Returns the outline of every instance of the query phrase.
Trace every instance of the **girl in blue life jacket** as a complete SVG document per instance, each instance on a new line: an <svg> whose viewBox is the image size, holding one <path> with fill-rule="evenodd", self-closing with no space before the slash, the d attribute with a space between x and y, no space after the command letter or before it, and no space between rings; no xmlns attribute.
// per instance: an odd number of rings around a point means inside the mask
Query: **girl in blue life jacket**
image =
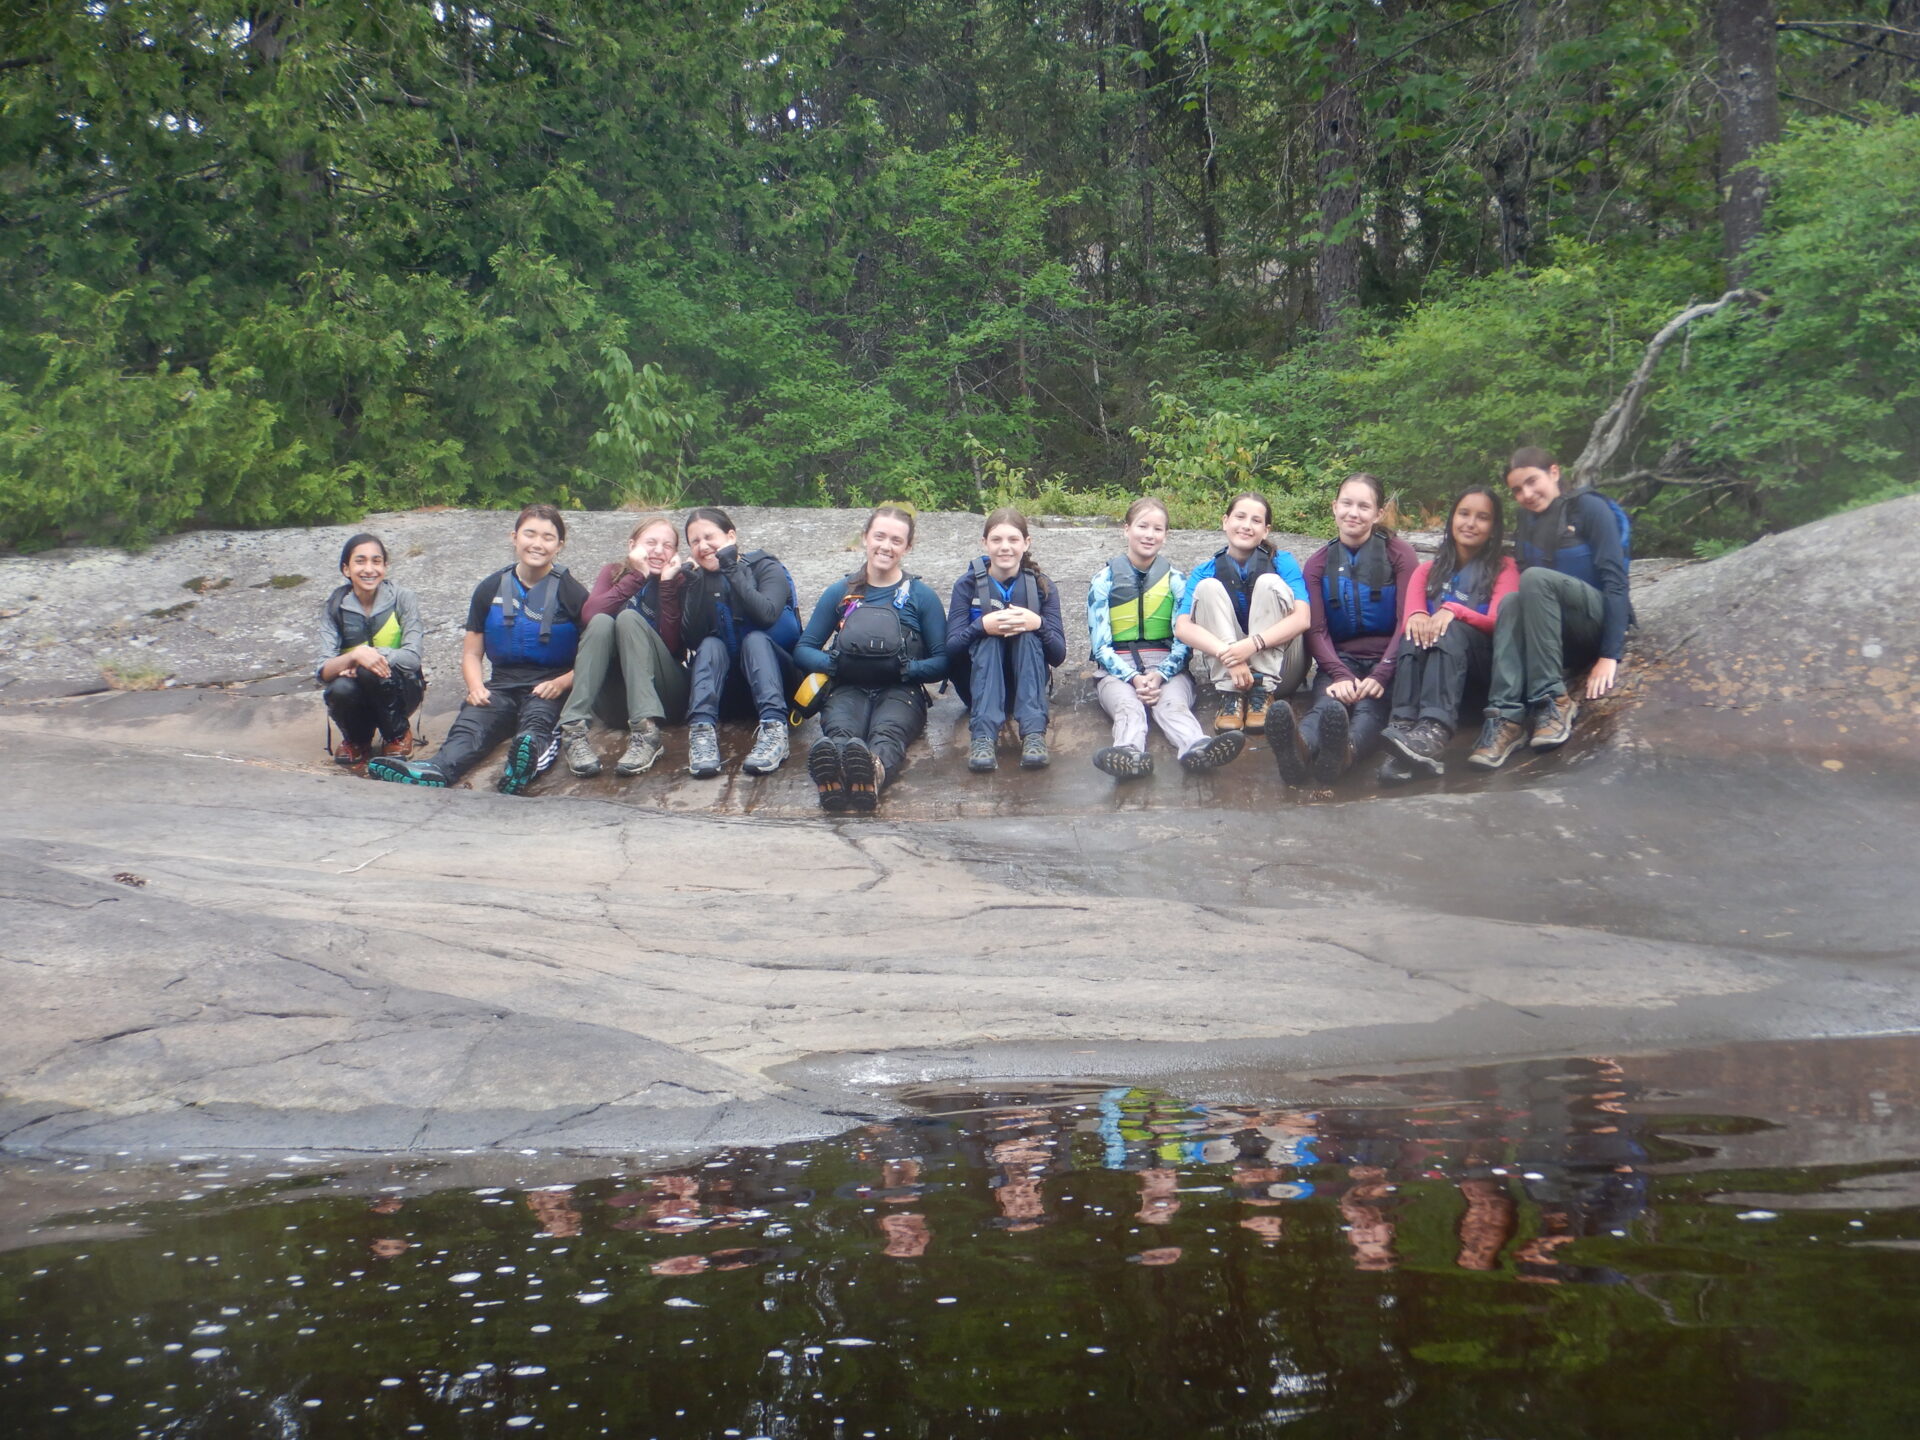
<svg viewBox="0 0 1920 1440"><path fill-rule="evenodd" d="M511 536L517 562L483 579L472 594L461 655L466 698L432 762L373 759L367 768L371 778L434 787L452 786L502 740L509 740L507 762L498 787L503 794L521 794L552 761L558 749L557 720L573 681L572 669L588 592L556 562L565 542L565 522L557 508L548 504L528 505L517 517Z"/></svg>
<svg viewBox="0 0 1920 1440"><path fill-rule="evenodd" d="M1188 646L1174 635L1174 617L1184 596L1184 578L1161 555L1168 528L1167 507L1154 497L1141 497L1128 508L1122 529L1127 549L1094 574L1086 600L1092 659L1101 672L1095 694L1112 721L1112 743L1092 756L1096 767L1122 781L1150 775L1154 764L1147 747L1149 718L1158 723L1186 768L1203 771L1227 763L1240 753L1245 739L1235 730L1208 738L1192 714L1193 686L1186 673Z"/></svg>
<svg viewBox="0 0 1920 1440"><path fill-rule="evenodd" d="M1272 697L1291 695L1305 678L1310 663L1303 638L1311 619L1300 562L1270 544L1271 506L1263 495L1244 491L1229 502L1221 525L1227 544L1190 572L1174 625L1175 636L1191 647L1190 669L1197 687L1214 689L1222 697L1215 729L1263 732Z"/></svg>
<svg viewBox="0 0 1920 1440"><path fill-rule="evenodd" d="M720 718L752 716L757 724L754 743L740 766L747 775L766 775L788 758L788 696L798 678L792 654L800 634L796 589L783 562L765 550L741 551L735 524L724 510L700 507L689 514L685 530L693 561L682 611L682 642L690 653L688 719L688 773L705 779L720 775L722 767L717 727Z"/></svg>
<svg viewBox="0 0 1920 1440"><path fill-rule="evenodd" d="M924 730L928 701L924 687L948 676L945 619L932 589L902 568L914 539L914 518L906 509L884 504L872 512L863 531L864 566L826 588L794 650L801 671L827 673L831 683L820 713L823 735L808 751L808 769L824 811L872 812L884 787L900 773L908 746Z"/></svg>
<svg viewBox="0 0 1920 1440"><path fill-rule="evenodd" d="M346 767L364 764L371 758L376 730L382 741L379 754L404 760L411 755L414 742L410 719L425 694L420 654L425 630L414 592L387 580L388 553L379 537L364 533L352 536L341 549L339 569L346 582L332 591L323 606L319 660L314 671L330 717L342 737L335 749L335 762Z"/></svg>
<svg viewBox="0 0 1920 1440"><path fill-rule="evenodd" d="M949 600L946 637L950 678L970 712L969 770L982 774L997 769L996 738L1011 711L1022 736L1021 767L1039 769L1050 762L1046 739L1051 671L1066 659L1066 643L1057 586L1039 570L1031 555L1028 521L1020 511L1009 506L987 515L983 528L984 551L955 582Z"/></svg>
<svg viewBox="0 0 1920 1440"><path fill-rule="evenodd" d="M1337 537L1307 560L1304 575L1312 616L1307 644L1317 666L1311 710L1296 726L1289 706L1274 706L1267 730L1280 775L1287 785L1330 785L1357 759L1365 758L1377 745L1388 716L1395 658L1400 638L1400 597L1406 593L1419 560L1410 546L1379 524L1385 505L1384 486L1371 474L1357 473L1343 481L1333 505Z"/></svg>

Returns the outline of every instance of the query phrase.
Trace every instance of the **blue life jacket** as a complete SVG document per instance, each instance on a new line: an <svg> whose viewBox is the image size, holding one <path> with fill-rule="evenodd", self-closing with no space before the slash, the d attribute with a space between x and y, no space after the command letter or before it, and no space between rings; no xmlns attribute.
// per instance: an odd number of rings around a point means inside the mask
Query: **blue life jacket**
<svg viewBox="0 0 1920 1440"><path fill-rule="evenodd" d="M1377 529L1356 554L1348 551L1338 539L1327 546L1327 561L1322 577L1322 599L1328 634L1336 645L1356 637L1394 634L1398 620L1397 583L1384 536Z"/></svg>
<svg viewBox="0 0 1920 1440"><path fill-rule="evenodd" d="M514 566L501 571L498 592L489 610L483 633L484 652L494 665L527 666L563 672L573 664L581 631L576 619L567 618L560 605L560 580L566 571L557 565L530 590L519 580Z"/></svg>
<svg viewBox="0 0 1920 1440"><path fill-rule="evenodd" d="M1597 491L1584 490L1567 497L1540 516L1524 516L1515 536L1516 557L1522 569L1544 566L1576 578L1598 589L1602 587L1592 547L1574 531L1574 504L1586 504L1588 525L1612 523L1618 532L1624 564L1631 561L1631 519L1618 503ZM1604 518L1592 508L1596 503L1608 512ZM1542 547L1538 539L1544 533L1550 544Z"/></svg>

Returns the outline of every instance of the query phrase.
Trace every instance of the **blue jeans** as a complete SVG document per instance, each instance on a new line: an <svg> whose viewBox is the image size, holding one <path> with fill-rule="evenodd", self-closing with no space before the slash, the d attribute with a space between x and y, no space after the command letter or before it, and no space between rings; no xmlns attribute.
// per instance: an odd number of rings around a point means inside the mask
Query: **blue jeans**
<svg viewBox="0 0 1920 1440"><path fill-rule="evenodd" d="M994 736L1009 714L1008 683L1012 683L1011 711L1022 737L1045 732L1048 724L1048 670L1039 632L1027 631L1011 637L983 636L970 646L970 732L976 736Z"/></svg>
<svg viewBox="0 0 1920 1440"><path fill-rule="evenodd" d="M689 670L689 697L687 715L690 723L717 724L723 710L737 714L750 708L760 721L784 721L788 715L787 676L792 661L766 631L748 631L741 639L737 662L720 636L708 636L695 648Z"/></svg>

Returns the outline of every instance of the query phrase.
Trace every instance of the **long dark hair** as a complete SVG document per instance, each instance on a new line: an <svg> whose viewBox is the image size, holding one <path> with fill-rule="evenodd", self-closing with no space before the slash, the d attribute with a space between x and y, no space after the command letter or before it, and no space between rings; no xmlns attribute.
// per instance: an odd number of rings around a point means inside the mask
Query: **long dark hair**
<svg viewBox="0 0 1920 1440"><path fill-rule="evenodd" d="M1466 487L1454 497L1448 508L1444 533L1427 577L1426 596L1429 606L1438 601L1450 582L1461 573L1463 563L1453 533L1454 517L1462 501L1472 495L1484 496L1490 504L1493 520L1486 541L1475 560L1476 572L1468 592L1468 601L1477 607L1489 602L1504 543L1504 513L1502 499L1488 485L1474 484Z"/></svg>
<svg viewBox="0 0 1920 1440"><path fill-rule="evenodd" d="M1002 507L987 515L983 524L982 536L984 540L991 531L1001 525L1012 525L1025 537L1030 538L1029 523L1023 513L1014 507ZM1021 556L1021 569L1029 573L1034 577L1038 593L1044 600L1049 590L1051 582L1035 561L1031 548Z"/></svg>

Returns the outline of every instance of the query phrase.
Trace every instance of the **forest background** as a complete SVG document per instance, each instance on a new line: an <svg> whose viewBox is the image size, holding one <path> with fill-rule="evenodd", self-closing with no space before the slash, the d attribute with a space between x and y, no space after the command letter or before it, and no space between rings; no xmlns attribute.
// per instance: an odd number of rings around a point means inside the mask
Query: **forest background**
<svg viewBox="0 0 1920 1440"><path fill-rule="evenodd" d="M1106 514L1146 486L1170 496L1182 522L1210 525L1230 490L1266 489L1285 527L1319 529L1331 484L1356 466L1382 475L1406 512L1430 511L1525 441L1575 457L1644 360L1645 372L1579 469L1638 511L1637 547L1697 554L1916 486L1920 391L1920 0L1853 5L1741 0L1167 0L767 0L730 6L597 0L474 4L12 0L0 14L0 546L143 540L185 526L294 524L423 505L910 502Z"/></svg>

